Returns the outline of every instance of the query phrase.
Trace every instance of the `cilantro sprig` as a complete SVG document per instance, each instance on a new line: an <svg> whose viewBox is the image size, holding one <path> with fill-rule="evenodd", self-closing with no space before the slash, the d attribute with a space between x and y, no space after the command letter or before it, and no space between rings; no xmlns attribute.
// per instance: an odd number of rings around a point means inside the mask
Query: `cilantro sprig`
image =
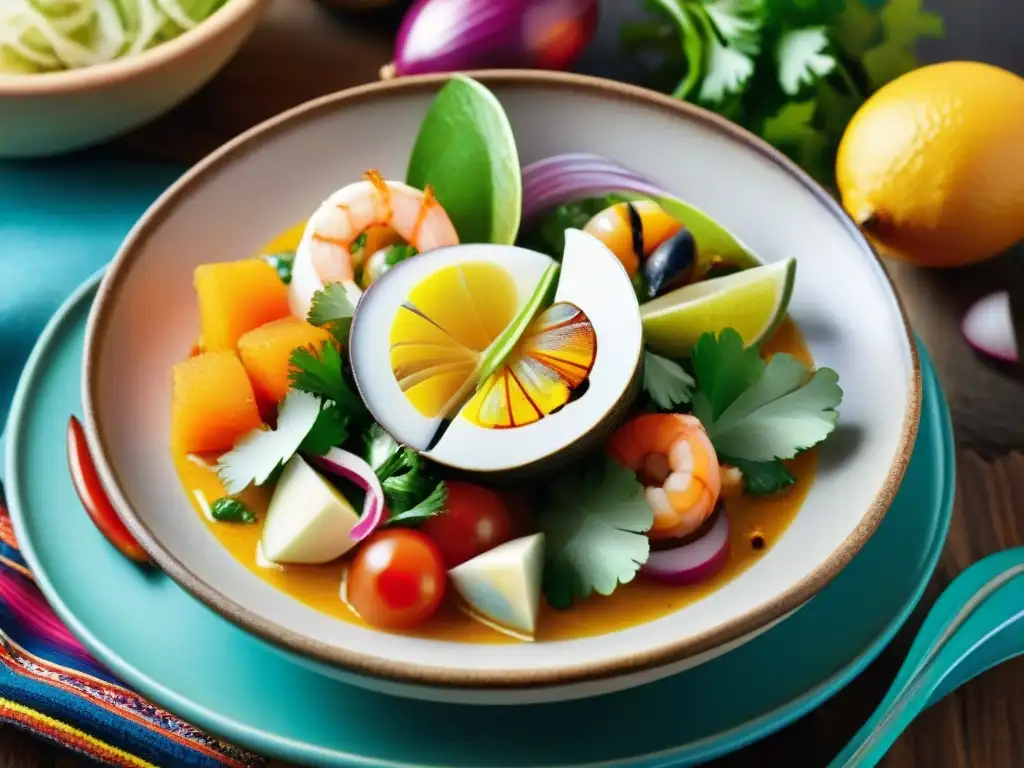
<svg viewBox="0 0 1024 768"><path fill-rule="evenodd" d="M377 423L370 426L365 435L365 458L381 482L385 498L385 503L391 514L388 524L416 524L443 511L447 497L446 485L435 474L432 469L418 453L402 446Z"/></svg>
<svg viewBox="0 0 1024 768"><path fill-rule="evenodd" d="M650 86L713 109L767 139L825 184L831 184L837 146L849 118L874 90L918 65L914 50L918 39L944 35L943 18L922 9L922 0L817 0L813 2L777 2L773 0L644 0L652 19L628 26L623 30L623 46L650 63Z"/></svg>
<svg viewBox="0 0 1024 768"><path fill-rule="evenodd" d="M843 393L838 384L838 374L830 368L820 368L812 372L803 362L788 354L777 354L765 363L756 347L744 348L743 339L731 327L717 334L703 334L694 347L692 358L698 387L693 402L693 413L702 422L718 454L750 462L769 462L790 458L822 441L834 430Z"/></svg>
<svg viewBox="0 0 1024 768"><path fill-rule="evenodd" d="M607 457L593 457L543 488L536 516L538 527L545 535L544 593L552 607L565 608L594 592L605 595L611 594L618 586L632 580L649 555L650 545L646 533L653 524L653 512L643 496L643 488L632 472Z"/></svg>

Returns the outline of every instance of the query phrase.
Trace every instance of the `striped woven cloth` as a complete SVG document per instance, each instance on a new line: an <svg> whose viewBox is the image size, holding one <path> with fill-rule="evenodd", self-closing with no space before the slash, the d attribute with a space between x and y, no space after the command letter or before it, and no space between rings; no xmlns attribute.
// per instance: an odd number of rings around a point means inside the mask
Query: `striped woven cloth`
<svg viewBox="0 0 1024 768"><path fill-rule="evenodd" d="M0 488L0 721L12 724L108 765L138 768L153 767L212 768L253 768L266 765L264 760L243 750L224 743L154 705L118 681L97 662L59 620L37 588L19 550Z"/></svg>

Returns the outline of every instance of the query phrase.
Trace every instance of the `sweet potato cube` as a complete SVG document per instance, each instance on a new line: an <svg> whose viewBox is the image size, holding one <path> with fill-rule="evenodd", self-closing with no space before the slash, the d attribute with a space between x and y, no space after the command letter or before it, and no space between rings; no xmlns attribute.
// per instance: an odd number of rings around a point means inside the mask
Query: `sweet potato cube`
<svg viewBox="0 0 1024 768"><path fill-rule="evenodd" d="M265 409L280 402L289 389L290 356L297 347L313 347L319 349L325 341L331 339L331 334L324 329L293 317L287 317L266 324L245 334L239 339L238 348L242 362L248 374L260 406Z"/></svg>
<svg viewBox="0 0 1024 768"><path fill-rule="evenodd" d="M289 315L288 288L281 281L273 267L258 258L239 261L201 265L194 271L194 284L197 292L205 351L233 350L243 334L266 323Z"/></svg>
<svg viewBox="0 0 1024 768"><path fill-rule="evenodd" d="M231 449L241 436L262 424L253 389L242 363L233 351L206 352L178 363L173 367L172 449L177 453L219 452Z"/></svg>

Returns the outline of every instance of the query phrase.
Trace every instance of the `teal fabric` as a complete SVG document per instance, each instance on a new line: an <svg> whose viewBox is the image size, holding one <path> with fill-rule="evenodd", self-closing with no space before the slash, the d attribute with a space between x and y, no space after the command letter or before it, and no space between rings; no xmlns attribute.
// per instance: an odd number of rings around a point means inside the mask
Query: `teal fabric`
<svg viewBox="0 0 1024 768"><path fill-rule="evenodd" d="M8 408L19 373L43 327L64 299L81 283L112 258L125 234L153 200L181 173L179 168L78 159L55 162L0 163L0 425L5 423Z"/></svg>

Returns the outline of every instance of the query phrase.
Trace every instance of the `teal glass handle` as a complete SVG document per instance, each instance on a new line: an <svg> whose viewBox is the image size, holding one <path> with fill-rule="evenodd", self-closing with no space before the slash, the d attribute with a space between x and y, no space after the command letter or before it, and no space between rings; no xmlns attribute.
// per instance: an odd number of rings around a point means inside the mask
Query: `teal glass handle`
<svg viewBox="0 0 1024 768"><path fill-rule="evenodd" d="M923 624L893 685L874 713L849 743L830 764L828 768L870 768L876 765L913 719L923 710L969 680L998 664L1024 652L1024 548L1015 548L988 557L967 569L951 583L936 602Z"/></svg>

